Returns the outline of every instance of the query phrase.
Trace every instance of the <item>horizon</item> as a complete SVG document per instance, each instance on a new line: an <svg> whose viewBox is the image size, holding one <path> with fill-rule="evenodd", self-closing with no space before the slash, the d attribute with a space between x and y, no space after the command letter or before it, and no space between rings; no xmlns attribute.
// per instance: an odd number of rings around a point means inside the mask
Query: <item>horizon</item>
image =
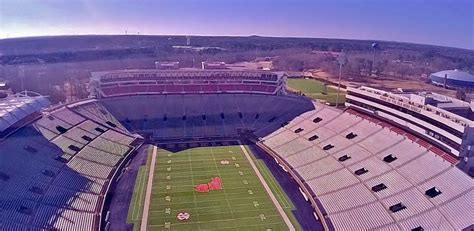
<svg viewBox="0 0 474 231"><path fill-rule="evenodd" d="M304 39L323 39L338 40L359 41L376 42L399 43L412 44L417 45L428 46L443 47L453 49L459 49L463 50L474 51L474 49L459 47L450 46L435 44L421 43L405 41L396 41L384 40L368 39L346 38L322 37L306 37L284 36L278 36L256 35L201 35L179 34L63 34L61 35L44 35L30 36L16 37L0 38L0 40L29 39L39 38L58 37L70 37L93 36L164 36L174 36L179 37L179 36L202 37L223 37L248 38L256 36L256 37L269 38L281 38Z"/></svg>
<svg viewBox="0 0 474 231"><path fill-rule="evenodd" d="M296 1L278 0L270 2L266 0L253 1L251 7L243 1L231 0L223 2L212 0L199 1L185 0L178 3L166 0L133 2L133 1L116 2L109 0L99 2L84 0L76 0L65 3L58 0L43 1L31 0L12 2L0 1L0 39L51 36L98 35L114 35L135 34L157 36L175 35L180 36L188 35L195 36L231 36L248 37L254 35L265 37L318 38L399 42L440 46L474 50L474 3L467 0L458 1L454 4L445 0L435 0L427 4L422 1L389 0L382 3L371 0L362 1L340 0L335 2L319 1Z"/></svg>

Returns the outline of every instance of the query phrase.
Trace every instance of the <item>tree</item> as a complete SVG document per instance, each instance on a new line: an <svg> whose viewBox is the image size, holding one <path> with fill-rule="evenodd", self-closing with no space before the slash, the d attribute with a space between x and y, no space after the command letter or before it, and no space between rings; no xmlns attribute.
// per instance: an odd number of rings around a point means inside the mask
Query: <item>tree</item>
<svg viewBox="0 0 474 231"><path fill-rule="evenodd" d="M462 89L457 89L456 92L456 98L462 100L466 100L466 92Z"/></svg>

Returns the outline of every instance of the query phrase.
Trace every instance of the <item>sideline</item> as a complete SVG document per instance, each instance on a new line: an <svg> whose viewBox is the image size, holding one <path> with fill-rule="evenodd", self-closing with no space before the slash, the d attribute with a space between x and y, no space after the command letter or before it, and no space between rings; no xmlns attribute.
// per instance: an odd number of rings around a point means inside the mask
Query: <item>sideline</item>
<svg viewBox="0 0 474 231"><path fill-rule="evenodd" d="M153 149L152 157L148 176L148 179L146 191L144 204L142 216L140 231L145 231L147 230L147 226L151 196L152 188L154 172L155 164L156 162L157 146L154 146Z"/></svg>
<svg viewBox="0 0 474 231"><path fill-rule="evenodd" d="M289 230L293 231L296 229L295 228L288 217L276 198L268 185L259 171L249 154L245 148L241 143L240 146L241 149L245 155L254 171L270 197L270 198L275 206L289 229Z"/></svg>

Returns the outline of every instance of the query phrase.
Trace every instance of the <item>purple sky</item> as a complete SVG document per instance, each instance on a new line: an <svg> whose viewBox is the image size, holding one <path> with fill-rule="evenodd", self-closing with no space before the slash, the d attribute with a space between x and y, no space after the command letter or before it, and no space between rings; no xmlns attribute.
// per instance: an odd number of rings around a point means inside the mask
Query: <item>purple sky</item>
<svg viewBox="0 0 474 231"><path fill-rule="evenodd" d="M474 0L468 0L318 0L140 0L0 0L0 38L46 35L97 34L124 34L126 29L129 33L152 34L200 35L244 35L345 38L386 40L422 43L474 49Z"/></svg>

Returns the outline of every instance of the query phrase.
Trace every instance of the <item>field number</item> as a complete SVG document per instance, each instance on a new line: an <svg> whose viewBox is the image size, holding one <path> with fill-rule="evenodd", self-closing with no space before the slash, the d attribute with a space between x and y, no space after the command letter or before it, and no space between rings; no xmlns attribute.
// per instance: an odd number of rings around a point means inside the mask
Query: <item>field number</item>
<svg viewBox="0 0 474 231"><path fill-rule="evenodd" d="M259 203L257 201L253 201L254 208L255 206L256 208L259 207Z"/></svg>

